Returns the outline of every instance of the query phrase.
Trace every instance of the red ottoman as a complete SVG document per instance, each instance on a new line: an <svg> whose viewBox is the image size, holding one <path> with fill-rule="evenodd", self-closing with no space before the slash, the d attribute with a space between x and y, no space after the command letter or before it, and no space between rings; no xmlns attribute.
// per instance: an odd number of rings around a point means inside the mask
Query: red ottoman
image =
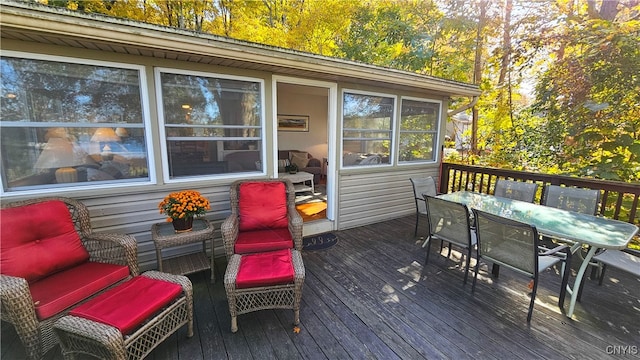
<svg viewBox="0 0 640 360"><path fill-rule="evenodd" d="M300 252L291 248L267 252L241 255L235 253L230 259L225 274L224 281L225 289L228 300L231 317L231 332L237 332L237 315L264 309L294 309L294 324L299 324L299 312L302 293L302 288L305 276L305 270Z"/></svg>
<svg viewBox="0 0 640 360"><path fill-rule="evenodd" d="M183 276L153 271L149 271L105 292L73 309L68 315L61 318L54 325L54 330L59 339L63 355L67 358L76 353L90 354L99 358L120 359L140 359L145 357L159 344L182 326L188 324L188 337L193 336L193 314L192 285L189 279Z"/></svg>

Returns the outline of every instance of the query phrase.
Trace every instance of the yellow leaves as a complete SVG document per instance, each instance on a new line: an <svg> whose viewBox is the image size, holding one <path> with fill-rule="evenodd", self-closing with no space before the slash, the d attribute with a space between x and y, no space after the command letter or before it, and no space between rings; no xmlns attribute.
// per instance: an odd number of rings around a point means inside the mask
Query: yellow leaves
<svg viewBox="0 0 640 360"><path fill-rule="evenodd" d="M293 332L296 334L300 333L301 330L299 326L294 326L293 328Z"/></svg>

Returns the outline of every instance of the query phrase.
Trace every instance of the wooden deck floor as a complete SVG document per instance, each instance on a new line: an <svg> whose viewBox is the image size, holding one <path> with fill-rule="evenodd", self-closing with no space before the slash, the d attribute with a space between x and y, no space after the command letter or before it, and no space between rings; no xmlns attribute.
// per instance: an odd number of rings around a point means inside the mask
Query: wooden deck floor
<svg viewBox="0 0 640 360"><path fill-rule="evenodd" d="M293 333L291 310L269 310L238 316L239 331L235 334L230 333L230 320L221 275L215 285L209 284L207 272L189 276L194 284L196 334L188 340L184 328L168 339L150 355L151 359L365 359L534 359L594 359L617 358L626 350L625 358L640 358L640 281L613 269L608 270L605 283L599 287L596 281L587 281L582 303L578 304L573 320L566 318L556 306L560 277L551 270L542 275L532 321L526 324L528 280L505 269L496 280L488 276L486 265L482 265L476 292L472 294L470 285L462 286L463 272L452 259L447 261L444 256L432 256L429 265L424 268L425 251L413 236L413 216L382 223L338 232L339 243L330 249L303 253L306 275L299 333ZM2 323L2 359L21 359L24 353L11 328ZM56 349L47 354L47 359L61 359L60 351ZM219 258L216 274L223 274L225 262Z"/></svg>

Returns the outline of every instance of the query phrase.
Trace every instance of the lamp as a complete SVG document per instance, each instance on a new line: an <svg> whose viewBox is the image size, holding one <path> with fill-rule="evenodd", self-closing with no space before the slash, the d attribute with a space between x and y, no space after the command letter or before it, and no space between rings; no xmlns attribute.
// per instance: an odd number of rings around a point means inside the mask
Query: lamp
<svg viewBox="0 0 640 360"><path fill-rule="evenodd" d="M93 142L98 142L101 150L101 156L103 161L113 160L113 155L111 152L111 148L108 143L111 142L116 142L120 141L120 138L112 128L98 128L94 133L90 141Z"/></svg>
<svg viewBox="0 0 640 360"><path fill-rule="evenodd" d="M48 169L57 168L55 174L57 183L78 182L78 175L76 169L71 167L84 164L84 159L80 151L76 151L73 144L68 140L64 138L52 137L48 141L34 166L37 169Z"/></svg>

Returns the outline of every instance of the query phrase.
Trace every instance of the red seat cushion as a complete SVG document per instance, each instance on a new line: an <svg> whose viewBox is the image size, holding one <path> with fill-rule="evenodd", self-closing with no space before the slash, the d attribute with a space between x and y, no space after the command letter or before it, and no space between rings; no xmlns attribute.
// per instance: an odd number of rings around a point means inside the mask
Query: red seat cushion
<svg viewBox="0 0 640 360"><path fill-rule="evenodd" d="M288 228L282 228L278 229L274 229L240 232L236 241L234 249L234 253L239 254L243 254L270 251L284 249L289 249L294 247L292 236Z"/></svg>
<svg viewBox="0 0 640 360"><path fill-rule="evenodd" d="M239 231L245 231L285 228L288 227L287 208L287 201L285 183L278 181L271 182L248 182L240 184L239 189Z"/></svg>
<svg viewBox="0 0 640 360"><path fill-rule="evenodd" d="M61 201L55 200L19 207L2 209L0 215L1 222L0 231L0 270L2 274L24 278L30 283L54 273L85 262L89 259L89 255L84 247L76 230L67 206Z"/></svg>
<svg viewBox="0 0 640 360"><path fill-rule="evenodd" d="M182 291L182 287L175 283L139 276L120 285L73 309L69 314L85 318L115 327L123 334L129 334L145 320L175 299Z"/></svg>
<svg viewBox="0 0 640 360"><path fill-rule="evenodd" d="M29 287L35 306L36 315L41 321L61 312L71 306L84 300L106 288L129 276L129 268L126 266L93 262L87 262L73 268L62 271L30 284Z"/></svg>
<svg viewBox="0 0 640 360"><path fill-rule="evenodd" d="M236 280L236 288L251 288L255 287L276 285L292 283L294 280L294 272L291 249L284 249L270 252L253 254L242 255Z"/></svg>

